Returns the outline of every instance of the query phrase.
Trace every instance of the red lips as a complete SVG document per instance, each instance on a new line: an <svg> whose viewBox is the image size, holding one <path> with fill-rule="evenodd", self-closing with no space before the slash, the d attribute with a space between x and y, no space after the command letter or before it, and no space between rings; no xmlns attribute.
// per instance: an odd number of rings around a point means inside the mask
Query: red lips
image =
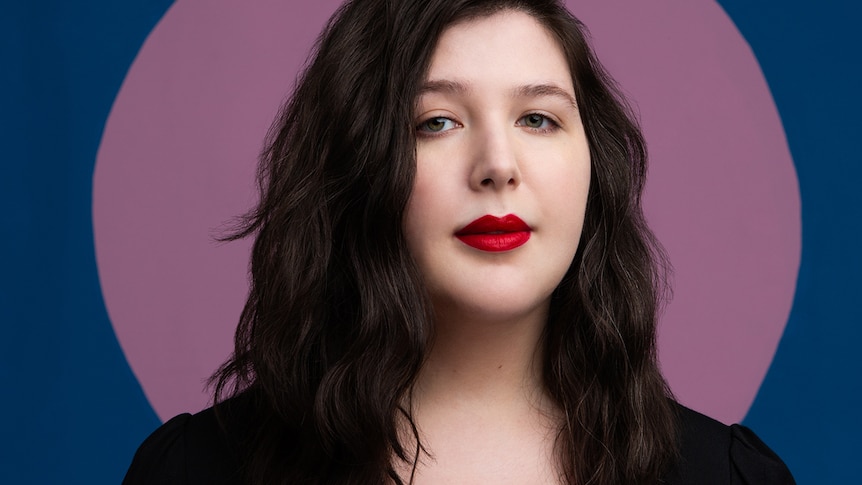
<svg viewBox="0 0 862 485"><path fill-rule="evenodd" d="M457 232L455 236L467 245L480 250L490 252L500 252L512 250L523 245L529 240L531 233L530 227L522 220L513 214L509 214L502 217L497 217L490 215L486 215L472 222Z"/></svg>

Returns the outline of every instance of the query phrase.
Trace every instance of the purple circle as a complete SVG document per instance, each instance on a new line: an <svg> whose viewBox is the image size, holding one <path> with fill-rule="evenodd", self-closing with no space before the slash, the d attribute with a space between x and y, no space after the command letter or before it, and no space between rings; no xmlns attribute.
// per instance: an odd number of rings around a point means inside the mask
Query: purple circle
<svg viewBox="0 0 862 485"><path fill-rule="evenodd" d="M147 39L120 90L105 128L94 175L94 225L99 272L107 308L123 350L154 409L163 418L204 407L210 401L203 382L231 352L233 332L247 291L248 242L221 244L213 242L226 223L252 206L255 200L254 170L264 135L328 16L339 6L336 0L299 6L273 0L256 2L185 0L174 4ZM801 250L800 206L797 179L777 111L752 51L724 12L712 1L639 2L635 0L569 1L571 10L590 27L599 56L635 104L651 150L650 176L645 202L650 222L674 263L674 298L663 315L659 344L663 370L680 401L726 422L742 420L769 366L790 311Z"/></svg>

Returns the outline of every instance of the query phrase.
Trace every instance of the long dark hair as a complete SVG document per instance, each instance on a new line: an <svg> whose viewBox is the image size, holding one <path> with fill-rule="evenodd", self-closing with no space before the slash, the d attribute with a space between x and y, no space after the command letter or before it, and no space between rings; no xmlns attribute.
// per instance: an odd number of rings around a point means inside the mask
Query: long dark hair
<svg viewBox="0 0 862 485"><path fill-rule="evenodd" d="M415 463L420 449L404 449L404 429L414 432L408 443L419 441L406 401L434 336L431 308L417 268L406 246L401 225L415 174L414 104L438 39L446 26L511 8L532 15L555 36L568 59L591 154L592 175L581 242L570 269L554 293L543 342L545 387L565 416L557 438L561 478L570 484L656 483L675 457L675 429L669 391L657 367L655 346L656 314L663 287L661 253L645 223L640 204L645 174L646 154L642 135L626 103L592 53L581 24L556 0L353 0L340 8L323 31L308 65L270 131L259 169L260 201L229 240L255 235L251 261L251 290L236 333L234 354L213 377L217 403L228 395L252 395L255 426L248 444L244 472L251 483L402 483L393 470L392 459Z"/></svg>

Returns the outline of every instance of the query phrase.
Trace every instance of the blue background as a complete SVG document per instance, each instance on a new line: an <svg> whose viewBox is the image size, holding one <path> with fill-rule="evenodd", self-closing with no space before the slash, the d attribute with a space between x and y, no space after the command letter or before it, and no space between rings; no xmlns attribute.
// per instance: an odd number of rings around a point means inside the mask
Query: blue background
<svg viewBox="0 0 862 485"><path fill-rule="evenodd" d="M97 277L91 215L92 175L104 124L124 76L146 36L172 3L164 0L5 1L0 12L0 194L3 210L0 237L0 484L118 484L138 444L159 422L125 361L107 317ZM799 177L802 203L802 259L793 310L770 371L745 421L785 459L800 484L860 484L858 469L862 423L856 412L862 408L862 309L860 240L862 236L862 159L859 148L862 137L862 76L858 19L862 17L862 6L856 2L833 0L824 2L725 0L719 1L754 49L779 109Z"/></svg>

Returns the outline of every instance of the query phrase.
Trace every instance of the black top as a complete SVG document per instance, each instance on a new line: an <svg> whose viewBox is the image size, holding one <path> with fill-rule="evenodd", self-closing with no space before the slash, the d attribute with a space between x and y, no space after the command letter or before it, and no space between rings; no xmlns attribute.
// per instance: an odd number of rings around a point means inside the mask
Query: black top
<svg viewBox="0 0 862 485"><path fill-rule="evenodd" d="M227 485L240 485L239 443L245 439L239 435L254 428L254 413L248 400L241 397L226 401L218 407L223 426L218 421L212 407L194 415L184 414L175 417L165 423L149 436L139 448L125 477L122 485L194 485L198 484ZM671 485L794 485L795 482L785 464L747 427L740 425L727 426L715 420L679 405L680 444L681 459L662 483Z"/></svg>

